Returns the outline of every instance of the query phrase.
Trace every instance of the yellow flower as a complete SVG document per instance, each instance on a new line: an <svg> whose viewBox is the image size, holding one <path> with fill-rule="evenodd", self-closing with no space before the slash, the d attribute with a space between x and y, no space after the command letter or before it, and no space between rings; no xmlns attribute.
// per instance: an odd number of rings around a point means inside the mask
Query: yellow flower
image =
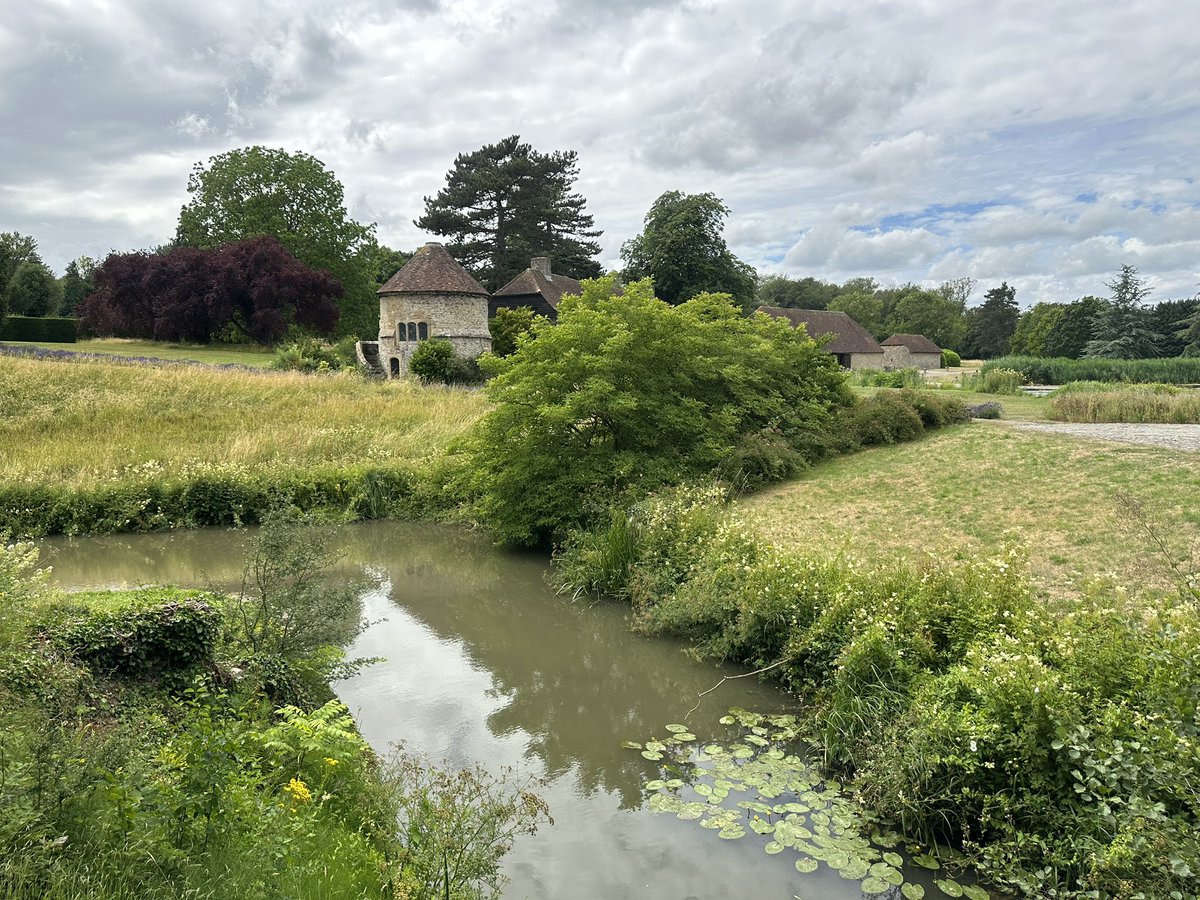
<svg viewBox="0 0 1200 900"><path fill-rule="evenodd" d="M311 793L304 781L292 778L283 790L290 795L297 802L309 802L312 798Z"/></svg>
<svg viewBox="0 0 1200 900"><path fill-rule="evenodd" d="M328 766L332 767L337 765L339 761L334 758L327 757L323 760Z"/></svg>

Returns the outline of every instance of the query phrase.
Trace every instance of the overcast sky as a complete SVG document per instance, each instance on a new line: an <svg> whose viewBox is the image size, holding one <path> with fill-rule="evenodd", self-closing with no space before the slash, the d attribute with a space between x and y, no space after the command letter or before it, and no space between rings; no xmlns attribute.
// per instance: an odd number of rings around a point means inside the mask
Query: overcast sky
<svg viewBox="0 0 1200 900"><path fill-rule="evenodd" d="M638 232L649 205L662 191L714 192L731 208L726 235L733 251L762 271L836 280L867 274L885 283L974 277L981 292L1004 279L1017 286L1021 305L1101 293L1121 263L1135 264L1155 288L1151 300L1195 295L1200 284L1200 8L1199 0L814 2L690 0L411 0L310 3L34 0L9 6L0 21L0 228L33 235L56 272L72 258L151 246L171 238L193 164L230 149L258 144L314 154L342 180L353 217L377 223L381 242L408 250L431 238L412 224L457 155L517 132L540 151L575 149L580 159L579 189L602 230L604 265L618 267L620 244Z"/></svg>

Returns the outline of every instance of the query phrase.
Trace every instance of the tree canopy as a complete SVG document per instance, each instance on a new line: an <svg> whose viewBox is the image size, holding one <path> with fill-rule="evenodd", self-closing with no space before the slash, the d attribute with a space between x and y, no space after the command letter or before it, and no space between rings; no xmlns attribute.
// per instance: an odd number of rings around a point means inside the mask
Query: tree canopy
<svg viewBox="0 0 1200 900"><path fill-rule="evenodd" d="M1005 355L1010 351L1011 341L1018 324L1020 313L1014 288L1003 282L1000 286L987 290L983 304L966 312L966 335L961 349L964 355L975 358L990 359Z"/></svg>
<svg viewBox="0 0 1200 900"><path fill-rule="evenodd" d="M603 271L594 258L601 248L594 239L602 233L593 228L593 217L584 211L585 199L573 190L579 171L576 151L558 151L542 154L514 135L474 151L458 155L446 177L446 185L433 197L424 197L425 211L414 223L420 228L448 239L447 248L457 261L473 273L488 290L497 290L527 267L534 256L550 256L554 271L575 278L595 277Z"/></svg>
<svg viewBox="0 0 1200 900"><path fill-rule="evenodd" d="M899 297L887 318L885 330L895 333L907 333L924 335L942 348L957 348L962 346L966 331L966 325L957 299L915 286L907 286Z"/></svg>
<svg viewBox="0 0 1200 900"><path fill-rule="evenodd" d="M743 308L749 308L754 301L756 282L754 270L728 250L723 234L724 220L730 212L721 199L710 193L689 195L678 191L668 191L658 197L645 217L643 232L623 245L621 255L625 263L623 276L628 282L648 277L653 279L656 294L667 303L678 304L704 292L727 293Z"/></svg>
<svg viewBox="0 0 1200 900"><path fill-rule="evenodd" d="M372 337L378 332L378 302L374 293L377 256L373 225L363 225L350 218L345 206L343 185L321 161L306 153L252 146L211 157L206 165L197 162L188 180L189 201L181 208L176 235L177 244L206 250L257 236L271 235L307 267L330 272L343 286L339 333Z"/></svg>
<svg viewBox="0 0 1200 900"><path fill-rule="evenodd" d="M43 316L52 315L57 311L61 302L61 288L50 269L44 264L38 252L36 239L16 232L1 232L0 237L0 322L7 315Z"/></svg>
<svg viewBox="0 0 1200 900"><path fill-rule="evenodd" d="M214 251L182 246L166 253L111 254L95 272L96 290L80 303L79 316L86 328L96 334L203 343L225 329L251 340L266 344L280 340L291 323L324 334L336 326L341 284L327 272L312 269L295 258L274 237L264 236L226 244Z"/></svg>
<svg viewBox="0 0 1200 900"><path fill-rule="evenodd" d="M1151 321L1142 305L1150 291L1144 279L1140 278L1135 267L1125 264L1112 282L1106 282L1112 293L1108 302L1095 317L1092 336L1084 351L1086 357L1125 359L1152 358L1161 355L1160 344L1163 336L1153 330Z"/></svg>
<svg viewBox="0 0 1200 900"><path fill-rule="evenodd" d="M481 365L495 374L486 391L496 407L482 420L471 449L479 515L508 543L532 545L560 539L566 529L600 513L625 492L637 498L661 485L721 468L782 478L823 453L831 415L853 399L833 356L789 323L766 316L743 317L726 295L701 294L676 307L656 298L649 279L629 283L618 296L611 277L585 282L582 296L562 300L556 325L535 318L530 336L508 358L481 357Z"/></svg>

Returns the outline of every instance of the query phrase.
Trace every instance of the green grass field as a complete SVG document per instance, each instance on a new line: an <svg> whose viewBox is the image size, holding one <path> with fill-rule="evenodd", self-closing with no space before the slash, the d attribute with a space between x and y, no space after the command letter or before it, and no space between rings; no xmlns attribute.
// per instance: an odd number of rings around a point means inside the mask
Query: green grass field
<svg viewBox="0 0 1200 900"><path fill-rule="evenodd" d="M273 350L256 346L214 345L183 345L127 339L108 338L67 343L4 341L5 345L20 347L33 347L74 352L133 357L145 357L169 360L184 360L212 364L235 364L254 367L266 367L273 357Z"/></svg>
<svg viewBox="0 0 1200 900"><path fill-rule="evenodd" d="M1096 574L1110 573L1132 590L1145 583L1161 587L1168 580L1147 541L1115 496L1122 490L1142 500L1158 515L1180 554L1191 541L1200 552L1200 458L1195 454L1010 430L1000 423L975 423L943 430L917 442L872 450L820 464L800 479L764 489L740 502L742 513L768 538L784 546L827 546L870 557L898 553L917 558L927 553L994 556L1007 541L1026 551L1032 575L1056 595Z"/></svg>
<svg viewBox="0 0 1200 900"><path fill-rule="evenodd" d="M480 391L417 386L410 382L372 382L349 376L327 376L163 366L148 366L0 357L0 480L84 487L161 473L166 477L207 465L232 465L254 470L277 467L308 468L365 462L411 462L438 456L487 409Z"/></svg>

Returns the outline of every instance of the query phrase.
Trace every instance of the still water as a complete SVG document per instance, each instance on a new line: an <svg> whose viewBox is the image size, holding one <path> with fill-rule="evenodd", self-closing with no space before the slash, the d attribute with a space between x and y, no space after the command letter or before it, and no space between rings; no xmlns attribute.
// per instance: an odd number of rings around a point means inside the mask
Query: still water
<svg viewBox="0 0 1200 900"><path fill-rule="evenodd" d="M505 898L732 898L830 900L862 897L858 885L825 868L800 876L784 856L766 856L756 836L728 842L690 822L646 810L643 780L659 777L656 765L620 744L665 735L664 724L681 721L700 693L736 670L690 660L679 642L635 636L628 630L626 606L560 597L547 584L545 558L497 552L481 535L423 524L375 523L346 527L331 538L342 552L345 571L369 576L362 604L371 625L350 649L351 655L386 658L335 686L374 748L385 754L395 745L457 768L477 762L495 772L506 766L547 780L542 793L556 823L519 840L503 866L511 881ZM41 563L52 565L55 584L67 588L161 584L234 586L240 582L246 533L210 530L164 534L45 540ZM769 712L788 712L792 702L781 692L750 678L725 683L687 721L702 743L726 732L716 721L731 705Z"/></svg>

